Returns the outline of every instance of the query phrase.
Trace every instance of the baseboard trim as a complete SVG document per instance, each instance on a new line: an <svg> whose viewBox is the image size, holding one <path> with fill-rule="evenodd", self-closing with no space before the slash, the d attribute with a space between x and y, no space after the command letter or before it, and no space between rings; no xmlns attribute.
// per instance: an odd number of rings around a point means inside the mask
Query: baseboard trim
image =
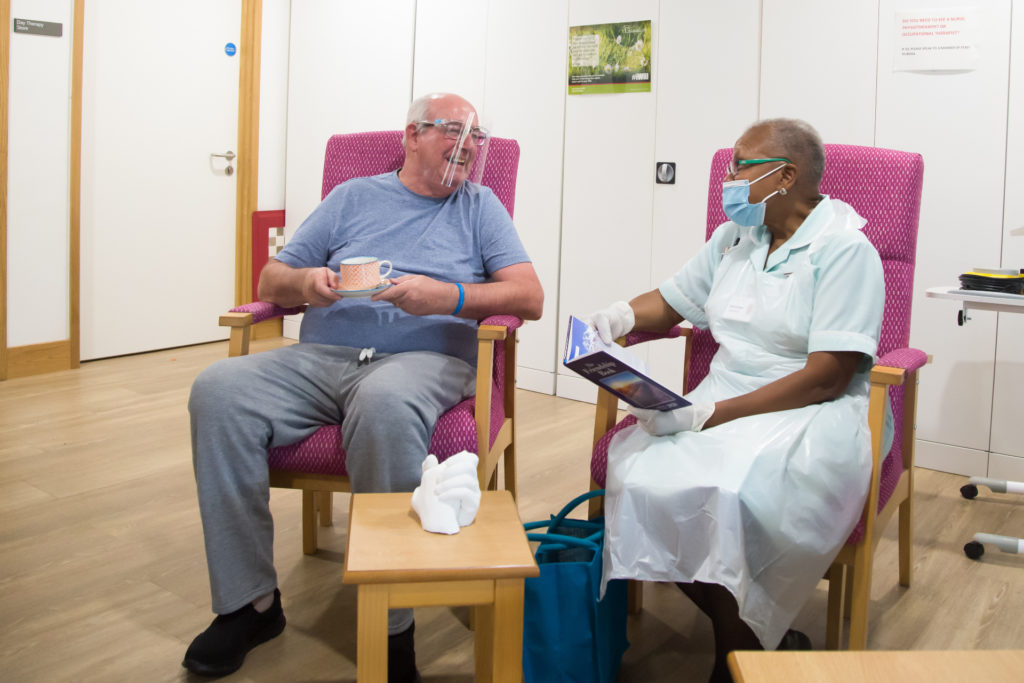
<svg viewBox="0 0 1024 683"><path fill-rule="evenodd" d="M7 379L31 376L71 369L71 340L44 343L15 347L8 347L7 352Z"/></svg>

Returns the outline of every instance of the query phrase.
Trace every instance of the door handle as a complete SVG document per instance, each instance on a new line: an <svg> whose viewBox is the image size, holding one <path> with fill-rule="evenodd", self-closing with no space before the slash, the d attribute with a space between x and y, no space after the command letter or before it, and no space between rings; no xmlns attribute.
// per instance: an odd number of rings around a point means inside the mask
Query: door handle
<svg viewBox="0 0 1024 683"><path fill-rule="evenodd" d="M222 153L211 153L210 156L211 158L216 157L225 158L229 163L237 156L230 150L226 151L228 152Z"/></svg>

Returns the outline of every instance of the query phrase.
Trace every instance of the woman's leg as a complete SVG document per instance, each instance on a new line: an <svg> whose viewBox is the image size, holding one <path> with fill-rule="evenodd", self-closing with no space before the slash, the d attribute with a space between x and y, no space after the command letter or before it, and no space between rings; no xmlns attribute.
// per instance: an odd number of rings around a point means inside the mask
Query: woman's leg
<svg viewBox="0 0 1024 683"><path fill-rule="evenodd" d="M715 663L711 679L712 683L728 683L732 681L727 664L727 653L736 650L762 650L763 648L758 638L753 631L739 615L738 603L728 589L718 584L705 584L705 593L711 604L711 616L715 641Z"/></svg>
<svg viewBox="0 0 1024 683"><path fill-rule="evenodd" d="M750 627L740 618L738 605L732 594L722 585L698 582L676 584L711 620L715 644L715 658L710 683L731 683L732 679L727 667L727 654L734 650L759 650L763 649L759 640Z"/></svg>

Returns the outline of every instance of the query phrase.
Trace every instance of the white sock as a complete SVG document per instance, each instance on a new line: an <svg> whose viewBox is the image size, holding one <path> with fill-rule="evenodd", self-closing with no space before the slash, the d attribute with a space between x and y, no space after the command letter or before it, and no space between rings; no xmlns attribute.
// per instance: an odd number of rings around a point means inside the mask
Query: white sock
<svg viewBox="0 0 1024 683"><path fill-rule="evenodd" d="M269 609L273 603L274 599L274 591L271 592L252 601L252 605L258 613L262 613Z"/></svg>

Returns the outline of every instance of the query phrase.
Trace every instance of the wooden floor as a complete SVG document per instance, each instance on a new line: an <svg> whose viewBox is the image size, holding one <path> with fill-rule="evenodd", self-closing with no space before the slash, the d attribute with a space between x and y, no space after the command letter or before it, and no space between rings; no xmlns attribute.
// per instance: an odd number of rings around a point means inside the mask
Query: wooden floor
<svg viewBox="0 0 1024 683"><path fill-rule="evenodd" d="M0 675L3 681L159 681L188 679L180 664L185 647L210 621L208 585L190 458L186 405L189 384L202 368L226 354L226 342L83 364L80 370L0 382ZM869 646L873 649L1000 649L1024 647L1024 557L988 550L981 562L967 559L960 548L977 531L1024 536L1024 497L984 494L972 502L959 497L960 477L919 469L917 479L913 586L898 588L893 524L879 547L874 577ZM300 553L300 493L274 489L270 500L277 524L275 550L288 627L282 636L254 650L232 681L354 681L355 588L341 585L347 500L337 501L334 527L321 531L321 551L314 557ZM589 486L590 405L522 391L519 395L520 512L524 520L540 519ZM647 584L645 611L630 621L631 642L618 681L705 681L711 669L709 622L672 586ZM472 640L466 608L417 609L417 645L419 666L427 682L472 681ZM823 583L794 623L820 648L824 640L825 591Z"/></svg>

